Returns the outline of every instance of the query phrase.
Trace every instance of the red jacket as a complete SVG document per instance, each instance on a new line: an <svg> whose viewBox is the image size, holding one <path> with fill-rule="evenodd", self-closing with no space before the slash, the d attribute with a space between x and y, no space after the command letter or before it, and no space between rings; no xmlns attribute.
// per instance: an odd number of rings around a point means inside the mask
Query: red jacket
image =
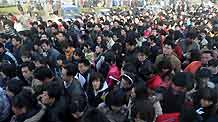
<svg viewBox="0 0 218 122"><path fill-rule="evenodd" d="M177 113L171 113L169 114L165 114L158 116L155 122L179 122L179 115L181 114Z"/></svg>
<svg viewBox="0 0 218 122"><path fill-rule="evenodd" d="M121 73L118 67L114 64L112 64L109 69L109 72L108 72L106 80L108 84L108 86L112 86L114 83L113 84L113 79L110 78L110 76L111 76L116 79L119 80L120 80L120 77Z"/></svg>

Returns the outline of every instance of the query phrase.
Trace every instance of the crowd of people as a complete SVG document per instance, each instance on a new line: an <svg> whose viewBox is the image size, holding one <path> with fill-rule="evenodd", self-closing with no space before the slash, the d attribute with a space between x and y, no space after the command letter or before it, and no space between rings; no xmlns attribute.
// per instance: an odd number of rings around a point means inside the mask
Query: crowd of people
<svg viewBox="0 0 218 122"><path fill-rule="evenodd" d="M189 9L189 11L180 10L176 10L172 8L162 9L159 13L146 10L112 11L107 15L103 15L99 18L92 14L82 14L74 20L65 21L60 19L56 22L53 20L46 21L40 18L31 22L29 30L19 30L14 26L18 24L23 25L29 23L23 23L17 18L11 14L7 17L1 15L0 20L3 30L0 34L0 122L218 122L218 53L218 12L215 7L209 8L198 6Z"/></svg>

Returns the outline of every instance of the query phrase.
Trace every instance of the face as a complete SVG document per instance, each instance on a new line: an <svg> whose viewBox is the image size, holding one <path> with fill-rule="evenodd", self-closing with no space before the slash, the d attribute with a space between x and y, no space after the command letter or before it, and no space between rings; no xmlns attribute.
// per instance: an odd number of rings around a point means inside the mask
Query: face
<svg viewBox="0 0 218 122"><path fill-rule="evenodd" d="M122 88L126 89L130 87L130 84L128 83L129 82L123 79L121 81L121 88Z"/></svg>
<svg viewBox="0 0 218 122"><path fill-rule="evenodd" d="M23 56L21 56L22 61L25 62L31 61L31 57Z"/></svg>
<svg viewBox="0 0 218 122"><path fill-rule="evenodd" d="M167 55L171 55L173 51L171 46L169 45L164 45L163 50L163 54Z"/></svg>
<svg viewBox="0 0 218 122"><path fill-rule="evenodd" d="M125 30L121 30L121 35L126 35L126 34Z"/></svg>
<svg viewBox="0 0 218 122"><path fill-rule="evenodd" d="M26 113L26 109L24 108L20 108L13 106L12 105L12 110L16 116L18 116L22 114Z"/></svg>
<svg viewBox="0 0 218 122"><path fill-rule="evenodd" d="M203 53L201 57L201 60L202 64L207 64L209 60L211 60L213 58L210 53Z"/></svg>
<svg viewBox="0 0 218 122"><path fill-rule="evenodd" d="M1 55L4 51L4 48L0 48L0 53Z"/></svg>
<svg viewBox="0 0 218 122"><path fill-rule="evenodd" d="M102 48L101 48L98 46L96 46L95 52L98 54L102 52Z"/></svg>
<svg viewBox="0 0 218 122"><path fill-rule="evenodd" d="M71 80L71 77L67 75L67 70L63 68L62 71L62 76L63 80L67 81L66 82Z"/></svg>
<svg viewBox="0 0 218 122"><path fill-rule="evenodd" d="M50 46L45 43L44 42L41 46L44 51L48 51L50 48Z"/></svg>
<svg viewBox="0 0 218 122"><path fill-rule="evenodd" d="M205 99L201 99L200 101L201 107L205 107L204 108L208 107L214 103L210 101Z"/></svg>
<svg viewBox="0 0 218 122"><path fill-rule="evenodd" d="M85 66L83 63L79 63L78 66L78 68L81 74L85 73L87 71L89 67Z"/></svg>
<svg viewBox="0 0 218 122"><path fill-rule="evenodd" d="M39 96L41 97L41 102L46 105L52 104L54 99L55 98L51 98L48 96L48 92L47 91L43 91L43 94Z"/></svg>
<svg viewBox="0 0 218 122"><path fill-rule="evenodd" d="M142 62L145 60L145 55L142 53L138 53L138 57L137 55L139 61Z"/></svg>
<svg viewBox="0 0 218 122"><path fill-rule="evenodd" d="M99 36L98 36L96 41L97 41L98 44L100 44L102 40L103 39Z"/></svg>
<svg viewBox="0 0 218 122"><path fill-rule="evenodd" d="M23 77L27 80L28 79L32 76L32 72L30 71L28 67L22 67L21 69Z"/></svg>
<svg viewBox="0 0 218 122"><path fill-rule="evenodd" d="M100 88L100 79L95 79L97 80L92 81L92 85L95 90L99 90Z"/></svg>
<svg viewBox="0 0 218 122"><path fill-rule="evenodd" d="M58 31L53 27L51 27L51 32L54 33Z"/></svg>
<svg viewBox="0 0 218 122"><path fill-rule="evenodd" d="M65 39L64 35L61 33L60 33L57 35L56 36L58 40L58 41L63 42Z"/></svg>
<svg viewBox="0 0 218 122"><path fill-rule="evenodd" d="M12 45L15 46L19 44L19 42L15 40L17 39L13 38L12 39Z"/></svg>

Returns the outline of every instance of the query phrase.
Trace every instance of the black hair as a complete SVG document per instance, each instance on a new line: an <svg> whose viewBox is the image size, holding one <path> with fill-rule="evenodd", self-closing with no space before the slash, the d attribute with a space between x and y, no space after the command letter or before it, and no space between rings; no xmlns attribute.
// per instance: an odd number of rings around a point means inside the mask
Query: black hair
<svg viewBox="0 0 218 122"><path fill-rule="evenodd" d="M58 29L58 27L57 23L53 22L51 26L51 27L55 27L53 28Z"/></svg>
<svg viewBox="0 0 218 122"><path fill-rule="evenodd" d="M47 45L51 45L51 42L50 41L46 39L42 39L41 41L40 39L40 45L44 44L45 43Z"/></svg>
<svg viewBox="0 0 218 122"><path fill-rule="evenodd" d="M114 88L113 90L109 92L109 93L106 97L106 98L105 102L108 107L109 105L110 110L111 108L111 106L115 106L120 107L126 103L127 97L125 91L121 90L123 89L118 88Z"/></svg>
<svg viewBox="0 0 218 122"><path fill-rule="evenodd" d="M165 40L164 43L164 45L168 45L172 47L173 50L175 46L175 44L171 41L173 40Z"/></svg>
<svg viewBox="0 0 218 122"><path fill-rule="evenodd" d="M137 72L137 70L134 64L126 63L128 64L125 64L122 68L123 71L126 72L136 74Z"/></svg>
<svg viewBox="0 0 218 122"><path fill-rule="evenodd" d="M169 69L171 73L172 69L173 71L172 65L170 61L166 59L163 60L162 60L158 63L157 67L160 73L162 69Z"/></svg>
<svg viewBox="0 0 218 122"><path fill-rule="evenodd" d="M72 64L68 64L63 67L63 68L67 70L67 75L70 76L75 76L77 74L78 70L76 65Z"/></svg>
<svg viewBox="0 0 218 122"><path fill-rule="evenodd" d="M137 118L138 113L139 115L140 119L145 121L148 122L153 122L155 117L155 113L152 103L147 100L136 100L131 110L132 112L132 116L133 118Z"/></svg>
<svg viewBox="0 0 218 122"><path fill-rule="evenodd" d="M7 84L7 89L15 95L19 94L21 91L23 86L24 86L23 82L17 79L12 79L8 81Z"/></svg>
<svg viewBox="0 0 218 122"><path fill-rule="evenodd" d="M82 112L84 112L87 107L88 107L87 104L87 100L83 97L79 97L78 99L74 100L71 101L69 107L71 113Z"/></svg>
<svg viewBox="0 0 218 122"><path fill-rule="evenodd" d="M104 54L105 56L105 62L109 63L110 64L116 63L115 62L115 56L113 52L108 52Z"/></svg>
<svg viewBox="0 0 218 122"><path fill-rule="evenodd" d="M148 91L146 87L145 88L146 84L143 82L137 82L134 86L136 97L136 99L146 99L148 94Z"/></svg>
<svg viewBox="0 0 218 122"><path fill-rule="evenodd" d="M2 71L8 78L12 78L17 76L16 69L16 65L14 64L4 63L1 65Z"/></svg>
<svg viewBox="0 0 218 122"><path fill-rule="evenodd" d="M16 41L21 42L22 41L21 37L17 36L13 36L12 39L13 37Z"/></svg>
<svg viewBox="0 0 218 122"><path fill-rule="evenodd" d="M210 50L204 50L206 51L202 51L201 54L201 55L204 54L210 54L213 58L213 52Z"/></svg>
<svg viewBox="0 0 218 122"><path fill-rule="evenodd" d="M39 26L38 24L38 28L41 30L44 30L45 32L45 26L41 24Z"/></svg>
<svg viewBox="0 0 218 122"><path fill-rule="evenodd" d="M186 36L187 38L194 39L197 37L197 33L195 32L188 32Z"/></svg>
<svg viewBox="0 0 218 122"><path fill-rule="evenodd" d="M103 87L104 83L105 82L103 77L101 73L97 72L93 73L92 73L90 77L90 82L91 80L90 84L90 88L92 86L92 82L96 80L100 80L100 88L98 89L101 89Z"/></svg>
<svg viewBox="0 0 218 122"><path fill-rule="evenodd" d="M57 58L57 60L66 60L66 56L62 54L60 54Z"/></svg>
<svg viewBox="0 0 218 122"><path fill-rule="evenodd" d="M194 77L192 73L184 72L177 72L173 78L173 83L177 86L183 87L187 89L188 91L192 89L194 87L194 83L195 83Z"/></svg>
<svg viewBox="0 0 218 122"><path fill-rule="evenodd" d="M86 66L90 66L90 64L89 60L85 59L81 59L79 62L79 64L84 64Z"/></svg>
<svg viewBox="0 0 218 122"><path fill-rule="evenodd" d="M190 61L192 62L193 61L200 61L201 57L200 56L200 50L191 50L190 57L191 57Z"/></svg>
<svg viewBox="0 0 218 122"><path fill-rule="evenodd" d="M24 62L21 66L21 68L26 67L28 67L29 70L32 71L35 69L35 66L33 62Z"/></svg>
<svg viewBox="0 0 218 122"><path fill-rule="evenodd" d="M27 112L32 110L32 109L37 107L38 103L36 98L33 94L32 91L31 91L28 89L23 89L21 92L14 97L12 99L12 105L15 107L20 108L24 108L24 106L27 110Z"/></svg>
<svg viewBox="0 0 218 122"><path fill-rule="evenodd" d="M33 73L35 78L41 81L43 81L47 78L49 78L49 79L53 77L53 73L52 73L51 69L50 69L47 67L41 67L37 68L34 72L35 73Z"/></svg>
<svg viewBox="0 0 218 122"><path fill-rule="evenodd" d="M203 99L213 102L213 105L217 103L218 100L218 96L216 90L211 88L203 88L199 90L201 100L202 99Z"/></svg>
<svg viewBox="0 0 218 122"><path fill-rule="evenodd" d="M208 61L208 66L217 67L218 65L218 60L216 59L210 59L212 60Z"/></svg>
<svg viewBox="0 0 218 122"><path fill-rule="evenodd" d="M85 56L85 55L80 48L76 48L74 52L72 53L77 55L81 58L84 58Z"/></svg>
<svg viewBox="0 0 218 122"><path fill-rule="evenodd" d="M48 92L48 96L51 98L55 98L57 100L60 98L63 92L62 93L63 89L61 88L63 88L59 82L60 81L54 81L52 82L48 82L47 86L46 87L46 91Z"/></svg>
<svg viewBox="0 0 218 122"><path fill-rule="evenodd" d="M139 47L137 50L138 53L141 53L147 56L151 55L150 54L149 49L147 48Z"/></svg>
<svg viewBox="0 0 218 122"><path fill-rule="evenodd" d="M96 108L91 108L87 110L84 114L81 120L81 122L110 122L108 119L101 111Z"/></svg>
<svg viewBox="0 0 218 122"><path fill-rule="evenodd" d="M4 48L4 44L2 43L0 43L0 48Z"/></svg>
<svg viewBox="0 0 218 122"><path fill-rule="evenodd" d="M196 73L196 77L200 79L203 78L210 78L212 74L210 70L206 68L203 68L199 69Z"/></svg>

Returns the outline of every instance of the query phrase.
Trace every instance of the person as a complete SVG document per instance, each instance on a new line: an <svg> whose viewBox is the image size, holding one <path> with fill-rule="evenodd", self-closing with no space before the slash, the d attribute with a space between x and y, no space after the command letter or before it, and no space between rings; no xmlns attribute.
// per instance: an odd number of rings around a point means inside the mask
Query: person
<svg viewBox="0 0 218 122"><path fill-rule="evenodd" d="M12 109L15 115L12 117L10 122L20 122L24 121L29 122L33 121L37 122L41 122L42 119L44 115L45 111L45 107L39 104L38 104L37 100L29 90L25 89L24 88L21 92L12 99Z"/></svg>
<svg viewBox="0 0 218 122"><path fill-rule="evenodd" d="M106 116L101 112L97 109L95 108L91 108L87 110L84 114L81 120L81 122L110 122Z"/></svg>
<svg viewBox="0 0 218 122"><path fill-rule="evenodd" d="M30 62L26 62L21 65L21 69L22 75L27 82L30 87L32 84L33 76L33 72L35 68L35 67L34 63Z"/></svg>
<svg viewBox="0 0 218 122"><path fill-rule="evenodd" d="M208 61L208 68L211 72L212 74L210 78L210 81L214 83L216 86L218 82L217 83L218 78L217 73L218 75L218 68L217 70L218 65L218 61L215 59L211 59L213 60Z"/></svg>
<svg viewBox="0 0 218 122"><path fill-rule="evenodd" d="M134 122L153 122L154 120L154 118L155 114L154 109L151 102L144 100L137 100L134 104L131 110L131 115L133 119Z"/></svg>
<svg viewBox="0 0 218 122"><path fill-rule="evenodd" d="M194 78L193 78L192 74L183 72L180 72L176 73L173 79L173 82L169 89L165 92L162 92L163 98L161 101L161 106L163 110L163 113L171 113L180 112L185 102L185 94L190 88L188 87L193 87L194 82Z"/></svg>
<svg viewBox="0 0 218 122"><path fill-rule="evenodd" d="M200 107L196 109L197 114L200 116L200 120L203 121L207 121L211 120L211 121L215 119L216 117L217 119L216 111L217 113L217 93L214 89L208 88L204 88L199 90L200 96Z"/></svg>
<svg viewBox="0 0 218 122"><path fill-rule="evenodd" d="M3 43L0 43L0 61L3 62L9 62L7 63L18 65L18 61L17 60L13 54L6 50Z"/></svg>
<svg viewBox="0 0 218 122"><path fill-rule="evenodd" d="M206 50L201 53L201 57L200 61L194 61L187 66L184 70L186 72L190 72L194 74L201 68L199 67L207 67L208 63L208 60L209 62L212 58L213 60L213 54L210 50Z"/></svg>
<svg viewBox="0 0 218 122"><path fill-rule="evenodd" d="M90 77L93 71L92 70L90 65L91 65L89 61L87 59L83 59L79 61L78 65L78 69L79 71L75 77L75 78L79 80L82 87L86 90L90 81Z"/></svg>
<svg viewBox="0 0 218 122"><path fill-rule="evenodd" d="M86 97L84 90L81 85L79 81L76 79L75 78L75 77L77 73L77 67L75 65L71 64L67 64L67 65L63 67L62 72L62 78L64 81L64 85L67 93L65 94L69 95L70 99L70 101L74 101L80 99L84 99L85 101Z"/></svg>
<svg viewBox="0 0 218 122"><path fill-rule="evenodd" d="M199 69L199 71L197 71L196 75L197 79L196 77L197 81L197 84L196 89L204 88L208 87L211 88L215 88L215 84L214 83L210 81L210 76L211 78L212 74L210 70L206 68L203 68Z"/></svg>
<svg viewBox="0 0 218 122"><path fill-rule="evenodd" d="M0 121L3 122L11 121L8 119L10 119L11 111L11 105L9 99L8 99L6 94L4 90L1 88L0 89L0 112L1 110Z"/></svg>
<svg viewBox="0 0 218 122"><path fill-rule="evenodd" d="M177 72L179 72L181 69L181 61L173 54L173 50L174 44L169 40L168 40L164 42L163 49L163 54L161 54L156 57L155 64L157 65L161 60L168 59L171 63L173 67L173 70Z"/></svg>
<svg viewBox="0 0 218 122"><path fill-rule="evenodd" d="M66 122L67 120L66 110L67 112L66 104L67 106L65 98L62 94L62 88L59 83L58 84L56 80L55 82L49 82L45 91L42 92L44 93L40 95L41 99L41 102L47 107L45 112L45 116L41 119L44 121L49 122Z"/></svg>
<svg viewBox="0 0 218 122"><path fill-rule="evenodd" d="M88 100L89 105L93 107L97 107L102 103L103 103L108 92L108 87L107 83L103 78L103 76L99 73L95 73L91 75L90 80L90 81L87 92Z"/></svg>
<svg viewBox="0 0 218 122"><path fill-rule="evenodd" d="M102 108L101 110L107 117L110 121L115 122L123 122L127 121L128 117L127 119L127 113L128 109L125 106L125 102L126 104L127 97L124 91L120 89L118 89L116 88L109 92L110 93L106 96L105 103L107 107L106 106L103 110Z"/></svg>
<svg viewBox="0 0 218 122"><path fill-rule="evenodd" d="M61 53L52 47L52 46L48 40L41 40L41 46L43 50L47 53L47 56L46 56L48 60L51 67L54 68L56 67L57 58Z"/></svg>

